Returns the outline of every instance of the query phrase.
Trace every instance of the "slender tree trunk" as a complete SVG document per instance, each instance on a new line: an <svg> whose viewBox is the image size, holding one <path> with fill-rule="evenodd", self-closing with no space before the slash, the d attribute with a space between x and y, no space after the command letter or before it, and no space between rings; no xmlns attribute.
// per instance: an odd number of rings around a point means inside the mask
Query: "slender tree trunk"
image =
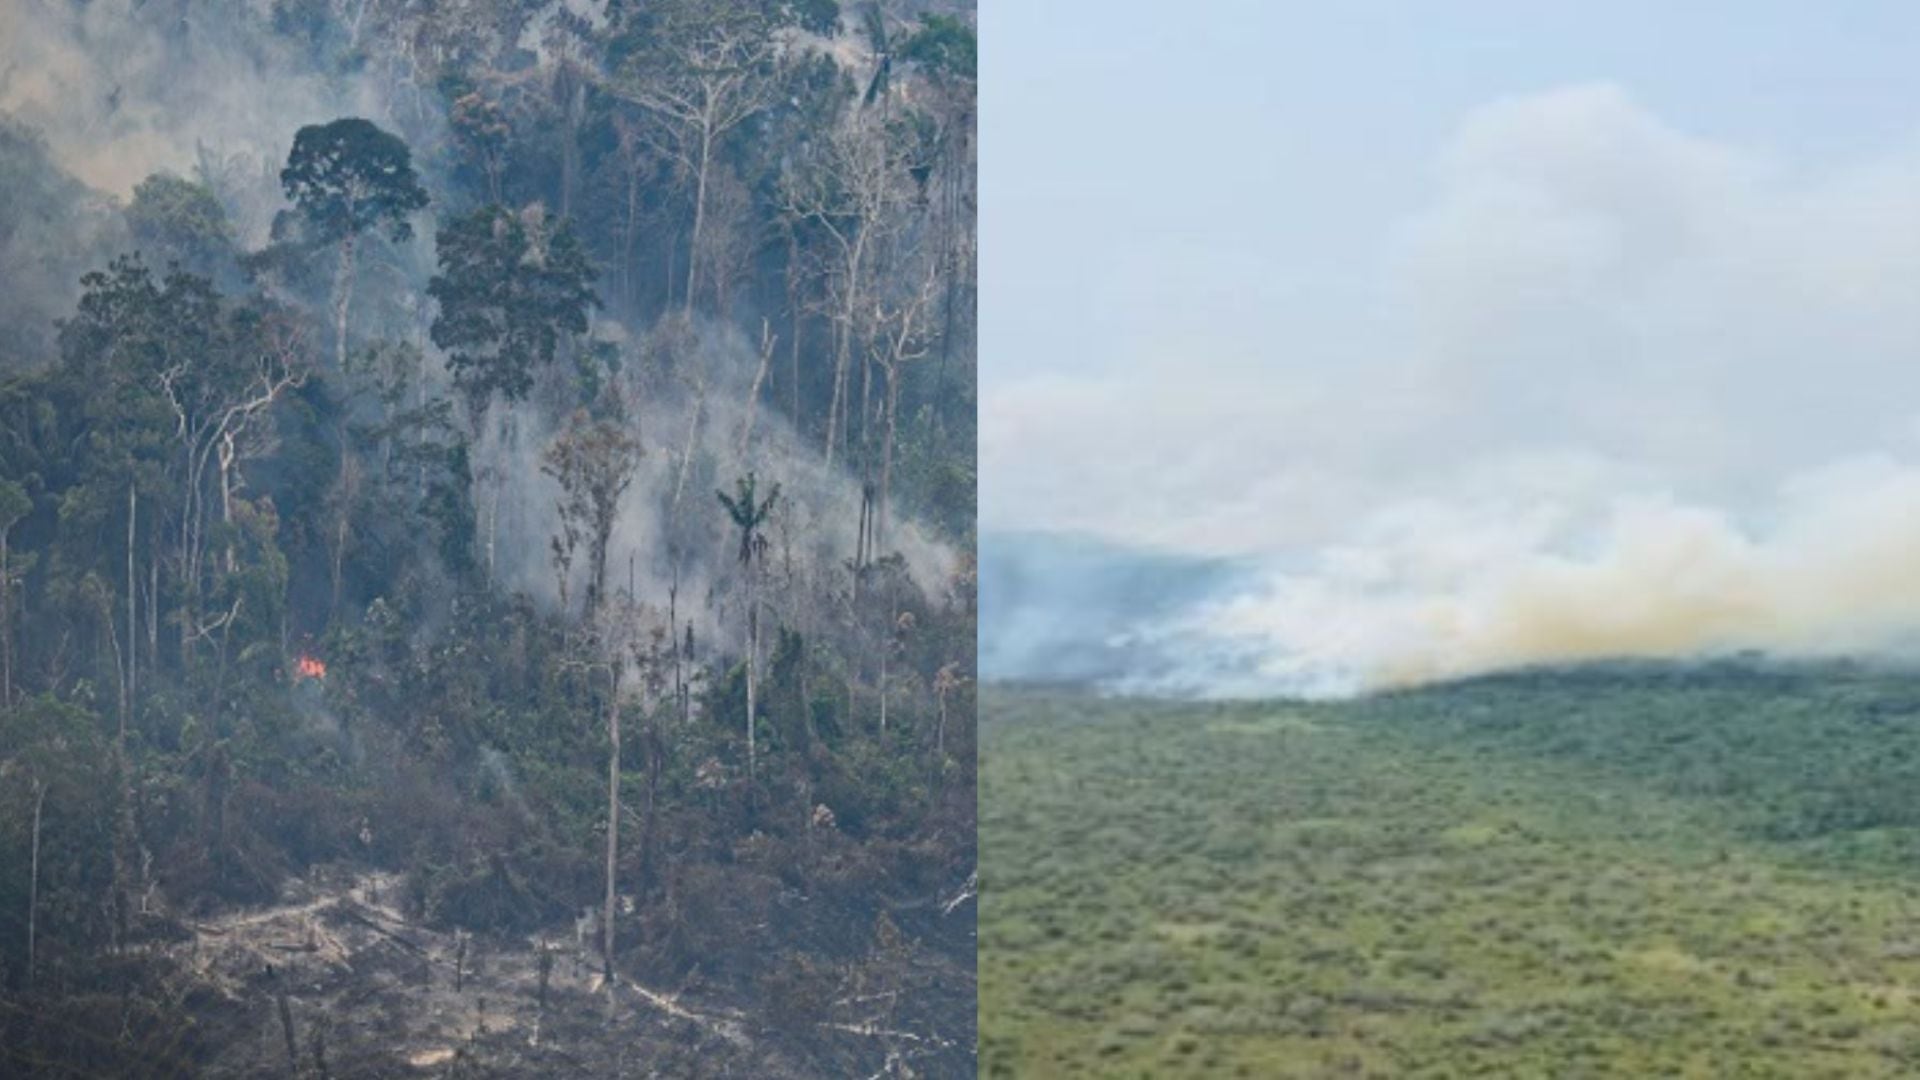
<svg viewBox="0 0 1920 1080"><path fill-rule="evenodd" d="M347 333L351 299L356 267L356 235L349 233L341 243L341 250L336 279L334 307L336 338L336 372L345 371L348 346Z"/></svg>
<svg viewBox="0 0 1920 1080"><path fill-rule="evenodd" d="M750 555L747 565L748 623L748 652L746 670L746 686L747 694L746 727L750 780L757 776L756 737L756 664L758 648L758 610L755 566Z"/></svg>
<svg viewBox="0 0 1920 1080"><path fill-rule="evenodd" d="M743 460L747 459L750 447L758 402L768 373L775 345L767 320L763 319L763 333L758 367L747 397L740 446L740 455Z"/></svg>
<svg viewBox="0 0 1920 1080"><path fill-rule="evenodd" d="M416 325L416 343L417 347L415 369L413 374L416 394L416 410L424 410L427 402L426 381L424 375L426 330ZM417 455L415 498L417 502L425 498L427 469L424 452ZM428 437L425 424L415 427L415 449L423 452Z"/></svg>
<svg viewBox="0 0 1920 1080"><path fill-rule="evenodd" d="M12 684L13 647L12 634L12 583L10 567L9 539L10 527L0 529L0 711L10 708L13 699Z"/></svg>
<svg viewBox="0 0 1920 1080"><path fill-rule="evenodd" d="M29 898L26 950L27 968L26 976L28 988L33 986L36 959L37 901L39 854L44 801L46 793L46 785L36 777L33 784L35 797L31 838Z"/></svg>
<svg viewBox="0 0 1920 1080"><path fill-rule="evenodd" d="M879 731L884 737L888 726L888 668L892 642L893 618L890 604L890 616L882 636L878 679L879 711ZM893 590L889 587L890 597Z"/></svg>
<svg viewBox="0 0 1920 1080"><path fill-rule="evenodd" d="M637 160L630 160L628 166L627 185L622 257L621 263L622 299L626 308L630 313L637 305L633 284L634 243L637 230L637 200L639 173Z"/></svg>
<svg viewBox="0 0 1920 1080"><path fill-rule="evenodd" d="M791 418L796 433L801 430L801 391L800 368L803 315L800 291L803 282L798 263L798 239L790 225L787 231L788 242L787 297L790 315L790 384Z"/></svg>
<svg viewBox="0 0 1920 1080"><path fill-rule="evenodd" d="M229 433L223 437L218 447L217 452L221 500L221 520L223 525L232 526L233 474L237 453L233 435ZM229 539L224 552L224 569L227 574L232 574L238 569L234 544Z"/></svg>
<svg viewBox="0 0 1920 1080"><path fill-rule="evenodd" d="M826 467L831 469L840 435L840 424L845 405L850 349L846 321L840 320L835 327L834 334L835 367L826 434L825 451Z"/></svg>
<svg viewBox="0 0 1920 1080"><path fill-rule="evenodd" d="M334 524L334 533L329 562L330 579L329 625L337 618L343 590L344 556L351 532L351 506L358 484L352 457L343 458L341 468L338 516Z"/></svg>
<svg viewBox="0 0 1920 1080"><path fill-rule="evenodd" d="M846 252L845 280L841 283L843 291L835 331L835 359L834 392L829 414L826 453L826 464L831 469L836 443L845 441L845 415L849 406L847 399L854 319L857 308L860 276L864 261L865 233L863 228L855 237Z"/></svg>
<svg viewBox="0 0 1920 1080"><path fill-rule="evenodd" d="M502 482L498 475L491 475L495 471L490 469L488 506L486 530L486 583L490 588L494 581L497 526L498 513Z"/></svg>
<svg viewBox="0 0 1920 1080"><path fill-rule="evenodd" d="M139 633L136 604L138 582L136 574L135 551L137 508L137 488L130 479L128 487L128 516L126 550L127 570L127 668L128 696L131 701L137 702L137 645Z"/></svg>
<svg viewBox="0 0 1920 1080"><path fill-rule="evenodd" d="M673 652L675 701L683 716L683 722L687 719L686 712L683 672L684 655L677 618L677 597L679 578L678 556L676 552L673 557L673 576L669 590L670 643Z"/></svg>
<svg viewBox="0 0 1920 1080"><path fill-rule="evenodd" d="M289 1064L289 1074L297 1080L300 1071L296 1037L285 983L286 979L284 971L276 973L274 987L278 1014L282 1027Z"/></svg>
<svg viewBox="0 0 1920 1080"><path fill-rule="evenodd" d="M149 552L149 582L147 594L147 634L149 646L149 659L158 665L158 617L159 599L158 584L160 560L157 543L150 543Z"/></svg>
<svg viewBox="0 0 1920 1080"><path fill-rule="evenodd" d="M603 922L603 974L610 987L614 976L614 934L616 907L616 870L620 808L619 792L621 747L618 695L618 673L616 668L611 680L614 684L609 690L608 716L610 744L609 755L609 811L607 835L605 899Z"/></svg>
<svg viewBox="0 0 1920 1080"><path fill-rule="evenodd" d="M686 439L677 474L673 499L671 506L676 515L690 470L691 460L704 407L704 388L696 383L694 405L690 419Z"/></svg>
<svg viewBox="0 0 1920 1080"><path fill-rule="evenodd" d="M712 131L703 124L696 182L696 194L690 239L684 302L686 314L692 315L704 222L706 196L713 138Z"/></svg>
<svg viewBox="0 0 1920 1080"><path fill-rule="evenodd" d="M192 650L192 628L194 624L196 583L192 555L192 516L195 510L191 474L183 496L180 513L179 566L177 573L178 592L176 614L180 666L183 674L191 670ZM191 453L189 453L189 470L191 470Z"/></svg>
<svg viewBox="0 0 1920 1080"><path fill-rule="evenodd" d="M890 479L897 429L897 415L899 396L899 361L886 364L887 389L886 420L884 432L879 493L874 524L875 546L882 549L885 542L890 504Z"/></svg>
<svg viewBox="0 0 1920 1080"><path fill-rule="evenodd" d="M663 312L670 310L674 302L672 290L676 278L677 254L677 245L670 242L664 245L665 272L661 280L664 285Z"/></svg>
<svg viewBox="0 0 1920 1080"><path fill-rule="evenodd" d="M326 1031L330 1021L323 1015L314 1026L311 1044L315 1067L320 1080L330 1080L330 1070L326 1057Z"/></svg>
<svg viewBox="0 0 1920 1080"><path fill-rule="evenodd" d="M505 484L504 470L496 466L489 466L489 505L486 528L486 541L487 585L492 586L495 576L497 531L499 507ZM504 402L501 418L499 456L503 457L510 451L515 429L514 425L515 419L513 401Z"/></svg>
<svg viewBox="0 0 1920 1080"><path fill-rule="evenodd" d="M872 443L871 398L873 361L869 350L862 349L862 398L861 413L860 470L863 480L872 481Z"/></svg>
<svg viewBox="0 0 1920 1080"><path fill-rule="evenodd" d="M118 693L118 715L117 746L120 753L124 754L129 705L125 656L119 640L117 621L114 615L112 601L104 581L99 581L101 589L96 598L97 611L108 638L115 664L116 686Z"/></svg>

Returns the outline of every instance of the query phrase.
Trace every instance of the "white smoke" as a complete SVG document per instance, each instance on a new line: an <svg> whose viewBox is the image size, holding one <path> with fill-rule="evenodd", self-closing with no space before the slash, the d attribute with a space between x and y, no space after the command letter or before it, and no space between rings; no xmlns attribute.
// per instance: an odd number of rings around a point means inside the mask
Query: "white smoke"
<svg viewBox="0 0 1920 1080"><path fill-rule="evenodd" d="M0 5L0 108L43 133L58 164L95 189L125 199L142 179L156 172L214 179L228 201L243 242L260 244L273 211L283 204L276 176L299 127L351 115L367 117L419 144L440 124L433 96L408 83L413 73L372 63L350 76L326 71L315 51L273 31L269 4L247 0L8 0Z"/></svg>
<svg viewBox="0 0 1920 1080"><path fill-rule="evenodd" d="M1054 374L998 383L983 402L984 510L998 528L1070 528L1197 553L1262 557L1271 567L1260 586L1138 629L1133 637L1179 659L1176 673L1133 682L1221 693L1340 693L1542 662L1757 649L1792 655L1906 651L1920 627L1920 304L1920 141L1820 169L1682 131L1603 84L1496 102L1468 115L1439 159L1428 209L1389 230L1377 264L1378 310L1354 311L1349 341L1274 336L1265 363L1183 356L1102 378ZM1070 478L1031 466L1054 458L1073 465Z"/></svg>
<svg viewBox="0 0 1920 1080"><path fill-rule="evenodd" d="M1214 693L1336 695L1524 665L1607 658L1696 656L1754 650L1788 656L1838 656L1911 645L1920 616L1920 461L1864 458L1793 476L1779 491L1759 523L1664 495L1612 496L1591 507L1560 500L1410 505L1375 516L1352 543L1325 551L1304 571L1274 571L1252 591L1187 613L1149 632L1162 647L1187 655L1186 678L1202 663L1216 662L1206 689Z"/></svg>
<svg viewBox="0 0 1920 1080"><path fill-rule="evenodd" d="M608 555L608 587L664 609L676 578L670 515L681 514L692 542L678 554L678 601L680 617L738 630L731 562L737 537L714 493L733 493L735 480L753 471L762 497L777 483L782 492L767 531L769 572L782 579L788 565L814 589L856 551L861 495L859 481L838 462L829 470L819 441L799 437L775 403L764 399L755 410L751 444L742 452L747 400L758 358L757 349L732 325L703 323L675 359L676 367L698 376L699 389L681 380L648 379L641 371L646 342L610 331L621 342L627 398L635 410L643 457L624 497ZM542 455L558 433L523 407L519 435L510 449L491 437L482 443L475 464L502 470L505 479L497 542L498 580L552 608L559 601L559 584L549 542L557 527L558 483L542 471ZM915 584L929 596L939 596L959 565L959 553L913 518L911 507L900 501L897 483L884 552L898 552ZM569 577L569 600L577 609L585 583L584 550ZM692 430L692 467L681 480Z"/></svg>

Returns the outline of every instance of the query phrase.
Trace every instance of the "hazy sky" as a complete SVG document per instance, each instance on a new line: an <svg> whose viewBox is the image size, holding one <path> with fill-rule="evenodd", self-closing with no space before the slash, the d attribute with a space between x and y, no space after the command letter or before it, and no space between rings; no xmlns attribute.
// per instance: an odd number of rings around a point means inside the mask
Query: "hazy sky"
<svg viewBox="0 0 1920 1080"><path fill-rule="evenodd" d="M1289 5L1215 0L1197 5L1079 0L983 6L983 512L987 526L1074 526L1177 546L1265 549L1323 536L1369 504L1439 482L1437 474L1550 454L1651 471L1660 486L1763 484L1792 460L1748 461L1749 443L1782 417L1739 387L1759 373L1793 388L1890 363L1896 349L1920 369L1912 316L1873 303L1914 280L1915 199L1902 185L1920 178L1920 70L1911 61L1920 12L1914 5L1433 3ZM1797 420L1786 458L1871 450L1899 437L1910 408L1889 416L1884 386L1798 401L1831 413ZM1756 261L1814 259L1800 272Z"/></svg>
<svg viewBox="0 0 1920 1080"><path fill-rule="evenodd" d="M1263 642L1271 676L1296 683L1470 670L1530 659L1747 646L1794 650L1862 647L1920 629L1920 136L1920 6L1903 4L1079 3L983 5L982 530L1061 529L1192 553L1254 555L1273 567L1266 587L1198 615L1189 629Z"/></svg>

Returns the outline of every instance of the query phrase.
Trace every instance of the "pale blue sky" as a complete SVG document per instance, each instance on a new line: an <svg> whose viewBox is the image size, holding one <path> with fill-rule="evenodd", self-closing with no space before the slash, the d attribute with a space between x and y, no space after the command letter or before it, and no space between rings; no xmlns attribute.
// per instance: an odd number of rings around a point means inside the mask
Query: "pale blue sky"
<svg viewBox="0 0 1920 1080"><path fill-rule="evenodd" d="M988 2L982 6L981 518L984 545L1010 529L1066 531L1188 554L1241 556L1271 568L1272 583L1187 630L1254 641L1277 685L1315 685L1384 670L1466 671L1555 654L1551 630L1598 650L1833 647L1920 625L1920 251L1920 3L1197 2Z"/></svg>
<svg viewBox="0 0 1920 1080"><path fill-rule="evenodd" d="M1223 333L1255 349L1284 313L1312 319L1328 298L1360 289L1387 223L1417 210L1428 196L1433 155L1467 111L1490 100L1601 79L1621 84L1645 107L1681 130L1814 161L1840 161L1871 153L1914 131L1920 87L1920 5L1907 3L1407 2L1274 3L1255 0L990 0L982 5L982 361L988 380L1009 370L1116 363L1137 335L1203 318L1183 305L1229 322ZM1150 273L1164 303L1140 289Z"/></svg>
<svg viewBox="0 0 1920 1080"><path fill-rule="evenodd" d="M1660 377L1628 402L1580 401L1590 411L1661 411L1633 436L1564 437L1554 452L1671 459L1693 408L1719 407L1712 372L1794 363L1770 350L1848 348L1864 363L1910 344L1907 332L1788 292L1784 308L1807 325L1754 331L1751 349L1707 326L1665 329L1621 349L1622 330L1693 309L1735 319L1783 300L1728 272L1735 262L1797 259L1803 237L1773 236L1774 247L1752 251L1737 236L1780 221L1813 232L1847 274L1878 282L1906 266L1907 206L1889 197L1920 164L1920 4L1349 2L1335 4L1055 0L982 6L982 513L985 527L1091 528L1112 538L1162 542L1169 518L1207 515L1214 466L1284 468L1294 475L1264 498L1291 520L1361 512L1354 501L1316 499L1305 488L1359 490L1359 477L1341 474L1342 453L1381 458L1400 446L1429 466L1449 461L1430 407L1370 393L1418 370L1444 368L1450 418L1484 435L1545 414L1519 378L1560 380L1630 358ZM1669 296L1595 298L1590 251L1568 232L1680 234L1724 203L1750 215L1711 224L1725 235L1686 247L1683 267L1629 250L1613 274L1678 283ZM1167 463L1158 498L1117 475L1108 494L1088 472L1117 459L1063 426L1042 440L1031 429L1057 413L1046 396L1092 402L1103 392L1132 417L1086 416L1095 429L1126 428L1146 464ZM1241 446L1234 433L1262 427L1261 401L1324 413L1311 399L1338 372L1366 387L1362 416L1287 444L1262 434ZM1904 423L1831 401L1837 435ZM1053 491L1069 487L1113 506L1097 515L1070 505L1054 520ZM1544 270L1559 281L1559 307L1515 297ZM1755 414L1717 434L1721 459L1767 418ZM1513 177L1543 221L1512 223ZM1605 302L1605 320L1564 322L1564 307ZM1238 387L1224 407L1182 381ZM1539 350L1541 326L1572 327L1564 342ZM1871 342L1837 342L1835 326L1878 332ZM1154 415L1161 407L1190 416L1187 430ZM1783 463L1742 481L1766 488ZM1431 395L1432 387L1406 383L1401 396ZM1691 398L1667 384L1685 375ZM1218 408L1243 414L1207 424ZM1843 393L1825 381L1805 392Z"/></svg>

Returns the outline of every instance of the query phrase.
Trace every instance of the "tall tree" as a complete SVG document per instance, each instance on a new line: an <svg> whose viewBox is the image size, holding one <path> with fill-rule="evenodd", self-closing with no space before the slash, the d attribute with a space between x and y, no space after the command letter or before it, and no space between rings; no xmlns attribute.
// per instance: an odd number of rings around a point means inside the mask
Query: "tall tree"
<svg viewBox="0 0 1920 1080"><path fill-rule="evenodd" d="M505 157L512 134L512 128L503 109L479 90L474 90L455 99L449 113L449 121L467 153L479 165L487 180L489 202L503 203L502 180L506 162Z"/></svg>
<svg viewBox="0 0 1920 1080"><path fill-rule="evenodd" d="M513 403L532 391L535 367L552 364L564 341L587 330L587 312L601 303L593 287L594 271L567 221L551 229L536 210L518 216L494 204L449 221L437 235L439 271L427 288L440 309L429 330L433 343L448 351L448 367L466 405L471 437L478 444L494 397ZM486 528L486 569L490 581L494 569L500 471L487 471L490 491Z"/></svg>
<svg viewBox="0 0 1920 1080"><path fill-rule="evenodd" d="M565 339L587 331L587 312L601 303L592 285L596 274L568 222L549 228L539 213L516 214L499 205L489 205L448 221L437 234L438 271L427 288L440 309L429 330L434 344L448 351L448 363L455 385L465 397L475 434L494 396L517 401L532 391L534 367L552 363Z"/></svg>
<svg viewBox="0 0 1920 1080"><path fill-rule="evenodd" d="M870 115L854 114L841 123L786 172L781 181L783 212L793 220L807 223L825 237L824 277L832 329L834 364L824 452L829 466L846 441L851 409L849 376L855 345L863 338L873 289L888 234L899 227L905 198L899 159L889 141L887 128ZM861 403L863 430L867 419L867 404Z"/></svg>
<svg viewBox="0 0 1920 1080"><path fill-rule="evenodd" d="M897 438L900 391L907 364L927 355L929 334L926 317L937 292L940 266L931 258L926 258L920 284L902 289L905 294L894 303L878 305L873 321L877 339L869 350L885 372L886 388L878 496L874 512L873 536L876 548L885 544L891 502L893 461Z"/></svg>
<svg viewBox="0 0 1920 1080"><path fill-rule="evenodd" d="M555 479L562 490L557 509L564 532L574 536L584 535L587 541L588 577L584 615L591 626L595 622L605 602L607 553L618 518L620 501L633 477L641 457L640 440L627 432L617 418L591 418L584 410L576 413L545 453L542 470Z"/></svg>
<svg viewBox="0 0 1920 1080"><path fill-rule="evenodd" d="M646 109L668 130L671 153L688 177L692 198L684 306L690 315L707 254L707 222L719 146L730 133L766 108L775 94L776 40L761 5L742 0L670 0L650 7L652 23L648 46L629 59L612 85L613 93Z"/></svg>
<svg viewBox="0 0 1920 1080"><path fill-rule="evenodd" d="M92 389L83 402L89 445L87 483L66 502L106 517L106 505L125 496L131 526L140 488L158 485L149 466L161 461L171 492L167 507L174 535L171 563L176 584L183 659L189 659L195 642L229 625L232 614L207 618L202 608L212 579L235 571L235 533L228 528L222 558L210 563L207 552L215 533L236 524L244 464L270 450L266 421L275 405L306 379L305 349L299 320L265 302L227 303L205 278L176 271L159 284L139 259L120 259L106 271L86 275L77 315L62 326L61 345L71 378ZM130 571L127 589L137 585Z"/></svg>
<svg viewBox="0 0 1920 1080"><path fill-rule="evenodd" d="M334 287L336 371L346 368L347 334L359 236L380 228L397 244L413 235L409 217L426 206L429 200L414 171L407 143L367 120L351 117L299 129L286 166L280 174L282 186L311 229L317 243L339 245L339 261Z"/></svg>
<svg viewBox="0 0 1920 1080"><path fill-rule="evenodd" d="M125 215L133 240L142 254L161 267L176 263L183 269L210 277L220 277L235 265L235 239L224 208L215 193L205 185L158 172L144 179L136 188Z"/></svg>
<svg viewBox="0 0 1920 1080"><path fill-rule="evenodd" d="M747 622L746 697L746 730L750 778L755 774L756 766L756 671L759 635L757 576L758 563L763 557L765 542L760 530L771 515L780 495L780 486L776 482L762 499L758 498L756 476L751 472L737 480L735 494L731 497L724 492L715 492L732 523L739 530L740 542L738 560L743 571Z"/></svg>

